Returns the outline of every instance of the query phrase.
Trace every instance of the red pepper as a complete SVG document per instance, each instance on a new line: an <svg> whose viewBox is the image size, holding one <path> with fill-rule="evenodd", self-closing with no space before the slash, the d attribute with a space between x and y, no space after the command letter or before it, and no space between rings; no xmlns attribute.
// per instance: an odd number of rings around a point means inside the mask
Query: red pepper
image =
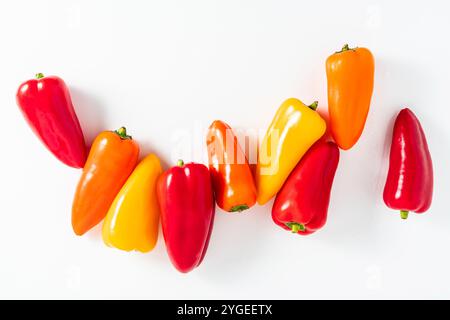
<svg viewBox="0 0 450 320"><path fill-rule="evenodd" d="M211 182L210 173L207 167L201 164L193 163L185 164L180 160L177 166L173 167L165 172L158 180L157 193L161 211L161 221L163 234L168 254L174 266L181 272L185 273L190 271L199 265L202 261L208 247L214 219L215 205Z"/></svg>
<svg viewBox="0 0 450 320"><path fill-rule="evenodd" d="M275 200L272 210L272 217L274 222L283 228L302 235L307 235L312 233L323 227L326 221L331 189L337 167L339 160L339 150L336 144L332 142L319 141L310 148L291 173L278 194Z"/></svg>
<svg viewBox="0 0 450 320"><path fill-rule="evenodd" d="M433 170L431 157L424 132L418 119L410 109L406 108L399 112L394 125L390 155L390 164L383 196L385 204L389 207L396 210L400 210L401 218L406 219L410 210L417 213L422 213L428 210L431 204L433 189Z"/></svg>
<svg viewBox="0 0 450 320"><path fill-rule="evenodd" d="M60 77L52 76L45 77L40 73L36 75L36 79L29 80L20 85L16 95L17 103L30 126L35 133L49 150L61 161L70 167L81 168L84 166L87 156L87 152L83 135L80 125L73 107L69 91L63 80Z"/></svg>

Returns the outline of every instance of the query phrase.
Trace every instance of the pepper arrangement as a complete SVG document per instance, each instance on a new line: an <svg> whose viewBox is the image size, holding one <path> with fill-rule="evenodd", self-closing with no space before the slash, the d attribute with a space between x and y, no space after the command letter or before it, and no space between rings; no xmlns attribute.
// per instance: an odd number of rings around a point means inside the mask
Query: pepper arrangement
<svg viewBox="0 0 450 320"><path fill-rule="evenodd" d="M55 76L44 77L41 73L20 85L16 95L17 104L34 132L49 150L61 161L72 168L84 168L74 198L72 210L72 224L75 234L81 236L103 220L102 236L106 245L127 251L150 252L156 245L160 220L168 256L177 270L186 273L199 266L205 257L214 224L215 203L226 212L239 212L249 209L258 202L261 206L276 196L272 209L272 220L279 226L296 234L307 235L314 233L325 225L334 177L339 163L339 149L347 150L354 146L363 132L371 101L374 79L374 57L367 48L351 48L347 45L326 59L329 124L317 113L318 102L307 105L295 98L285 100L276 113L261 143L254 176L245 154L230 126L219 120L214 121L209 128L206 139L209 167L202 164L179 161L177 165L164 172L156 154L147 155L138 165L139 146L123 127L115 131L104 131L97 135L88 153L80 125L72 104L69 91L63 80ZM406 219L410 211L423 214L431 206L433 187L433 166L425 135L419 121L409 108L400 111L394 124L388 172L383 198L388 207L400 211L401 219ZM328 125L334 142L323 137Z"/></svg>

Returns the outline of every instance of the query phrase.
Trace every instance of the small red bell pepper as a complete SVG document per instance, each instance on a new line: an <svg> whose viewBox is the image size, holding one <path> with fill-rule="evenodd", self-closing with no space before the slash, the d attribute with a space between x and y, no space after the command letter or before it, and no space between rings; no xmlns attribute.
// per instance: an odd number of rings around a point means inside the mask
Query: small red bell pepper
<svg viewBox="0 0 450 320"><path fill-rule="evenodd" d="M199 266L202 261L207 250L214 220L215 206L212 184L208 168L202 164L193 163L185 164L180 160L177 166L173 167L165 172L158 180L157 193L160 206L162 230L168 254L175 268L181 272L186 273Z"/></svg>
<svg viewBox="0 0 450 320"><path fill-rule="evenodd" d="M29 80L20 85L16 95L17 103L27 121L34 132L49 150L61 161L70 167L81 168L84 166L87 156L87 151L84 138L81 127L73 107L69 91L65 83L61 78L54 76L45 77L39 72L34 79Z"/></svg>
<svg viewBox="0 0 450 320"><path fill-rule="evenodd" d="M272 218L275 223L285 229L301 235L307 235L312 233L323 227L326 221L331 189L337 167L339 160L339 149L335 143L331 142L319 141L310 148L291 173L278 194L275 200L272 210Z"/></svg>
<svg viewBox="0 0 450 320"><path fill-rule="evenodd" d="M390 208L400 211L401 218L406 219L410 210L417 213L422 213L428 210L431 204L433 191L433 169L431 157L424 132L418 119L410 109L406 108L399 112L394 125L390 155L390 161L388 173L383 195L384 202Z"/></svg>

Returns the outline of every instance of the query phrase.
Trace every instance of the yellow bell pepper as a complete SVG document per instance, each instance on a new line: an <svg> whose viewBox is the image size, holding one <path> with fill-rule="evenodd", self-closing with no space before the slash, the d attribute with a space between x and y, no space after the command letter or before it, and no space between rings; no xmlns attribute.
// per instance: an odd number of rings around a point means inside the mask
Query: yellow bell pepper
<svg viewBox="0 0 450 320"><path fill-rule="evenodd" d="M102 233L104 242L109 246L128 251L135 250L143 252L148 252L152 250L156 244L158 236L158 228L160 212L156 192L156 187L157 181L162 172L160 161L156 155L150 154L139 163L117 195L110 208L104 221Z"/></svg>
<svg viewBox="0 0 450 320"><path fill-rule="evenodd" d="M256 171L257 197L257 202L261 205L266 203L279 191L291 172L306 152L326 131L326 123L316 111L318 103L316 102L309 106L307 106L297 99L292 98L285 100L278 110L262 141L261 148L259 149L258 160Z"/></svg>

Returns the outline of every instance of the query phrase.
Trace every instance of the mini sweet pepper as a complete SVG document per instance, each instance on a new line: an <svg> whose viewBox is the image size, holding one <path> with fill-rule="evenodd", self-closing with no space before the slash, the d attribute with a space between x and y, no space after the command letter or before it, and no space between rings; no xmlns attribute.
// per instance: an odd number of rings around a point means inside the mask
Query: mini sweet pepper
<svg viewBox="0 0 450 320"><path fill-rule="evenodd" d="M331 55L326 61L326 67L328 95L328 104L331 134L339 147L344 150L350 149L358 140L363 131L368 113L373 90L374 78L374 58L371 52L366 48L350 48L346 44L342 50Z"/></svg>
<svg viewBox="0 0 450 320"><path fill-rule="evenodd" d="M285 229L301 235L307 235L312 233L323 227L326 221L330 196L332 185L339 160L339 149L335 143L330 142L319 141L311 147L292 172L280 191L277 195L272 210L272 218L275 223Z"/></svg>
<svg viewBox="0 0 450 320"><path fill-rule="evenodd" d="M388 207L400 211L401 219L406 219L410 211L418 213L422 213L428 210L432 202L433 188L433 168L431 156L423 129L418 119L410 109L406 108L400 111L395 121L390 152L389 169L383 195L384 202Z"/></svg>
<svg viewBox="0 0 450 320"><path fill-rule="evenodd" d="M148 252L152 250L157 242L159 222L159 206L156 193L156 187L157 181L162 172L161 164L158 158L155 154L150 154L141 161L134 170L114 200L105 218L102 233L105 244L112 247L127 251L136 250L142 252Z"/></svg>
<svg viewBox="0 0 450 320"><path fill-rule="evenodd" d="M29 80L20 85L16 95L17 103L25 118L34 132L53 155L68 166L76 168L82 168L86 162L87 151L82 130L73 106L69 90L64 81L60 78L56 76L45 76L41 73L37 73L36 78Z"/></svg>
<svg viewBox="0 0 450 320"><path fill-rule="evenodd" d="M161 219L162 229L167 251L172 263L178 271L185 273L188 272L199 266L205 256L208 246L212 230L214 218L215 205L210 174L208 168L202 164L194 163L185 164L180 160L177 165L168 170L162 174L158 181L157 190L161 213Z"/></svg>
<svg viewBox="0 0 450 320"><path fill-rule="evenodd" d="M117 194L137 164L139 153L139 145L126 133L126 129L123 127L115 131L105 131L100 133L95 139L93 143L75 193L72 209L72 224L75 234L82 235L100 222L106 215Z"/></svg>
<svg viewBox="0 0 450 320"><path fill-rule="evenodd" d="M253 206L256 201L256 189L252 173L244 152L241 148L237 139L230 126L219 120L215 120L208 129L207 142L209 164L214 190L216 201L219 207L227 212L239 212L247 209Z"/></svg>
<svg viewBox="0 0 450 320"><path fill-rule="evenodd" d="M278 110L262 141L259 151L258 160L256 171L257 199L258 203L262 205L269 201L281 188L286 179L305 153L326 131L326 124L319 114L316 110L319 103L315 102L309 106L294 98L285 100Z"/></svg>

